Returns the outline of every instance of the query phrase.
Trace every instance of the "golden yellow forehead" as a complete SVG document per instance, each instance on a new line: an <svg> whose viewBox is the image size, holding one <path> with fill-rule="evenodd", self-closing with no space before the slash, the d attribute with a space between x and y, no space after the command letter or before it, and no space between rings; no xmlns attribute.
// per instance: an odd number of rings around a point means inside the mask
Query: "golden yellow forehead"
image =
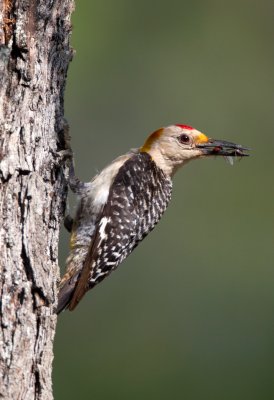
<svg viewBox="0 0 274 400"><path fill-rule="evenodd" d="M197 135L195 136L195 140L194 138L196 144L199 144L208 142L209 138L204 134L200 132L197 131Z"/></svg>

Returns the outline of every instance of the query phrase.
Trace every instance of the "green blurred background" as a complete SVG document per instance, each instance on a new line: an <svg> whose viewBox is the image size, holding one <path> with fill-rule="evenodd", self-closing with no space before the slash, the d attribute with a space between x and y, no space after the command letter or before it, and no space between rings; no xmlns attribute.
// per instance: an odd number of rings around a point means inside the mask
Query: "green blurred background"
<svg viewBox="0 0 274 400"><path fill-rule="evenodd" d="M129 400L151 399L224 400L269 400L274 398L274 296L273 241L274 57L274 4L272 0L211 0L173 1L93 0L76 2L72 40L76 53L70 67L66 96L66 116L70 124L77 174L83 180L87 180L114 158L131 148L140 146L148 134L159 127L174 123L190 124L212 137L234 141L252 147L252 157L237 163L232 169L222 158L196 161L179 172L175 179L173 200L160 224L111 277L87 294L75 312L65 312L59 316L55 348L54 375L55 399ZM64 231L61 240L59 264L64 267L67 250L68 236Z"/></svg>

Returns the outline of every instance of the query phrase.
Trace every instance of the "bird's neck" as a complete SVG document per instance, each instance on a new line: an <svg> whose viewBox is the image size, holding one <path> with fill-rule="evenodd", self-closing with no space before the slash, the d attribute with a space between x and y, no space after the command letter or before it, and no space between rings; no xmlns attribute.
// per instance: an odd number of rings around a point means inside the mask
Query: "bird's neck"
<svg viewBox="0 0 274 400"><path fill-rule="evenodd" d="M187 160L186 159L183 163L181 159L176 159L176 156L172 159L169 157L164 153L158 149L153 147L152 147L145 153L148 153L157 166L158 167L163 171L165 175L171 178L172 178L175 173ZM141 152L143 152L142 149Z"/></svg>

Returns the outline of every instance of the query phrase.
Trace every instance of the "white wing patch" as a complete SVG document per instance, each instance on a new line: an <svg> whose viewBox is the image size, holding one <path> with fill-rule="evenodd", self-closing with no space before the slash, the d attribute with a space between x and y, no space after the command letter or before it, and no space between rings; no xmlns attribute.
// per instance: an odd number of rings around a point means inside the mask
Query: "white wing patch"
<svg viewBox="0 0 274 400"><path fill-rule="evenodd" d="M107 234L105 233L105 229L107 224L110 220L110 218L108 217L103 217L100 222L99 226L99 230L100 242L105 239L107 238Z"/></svg>

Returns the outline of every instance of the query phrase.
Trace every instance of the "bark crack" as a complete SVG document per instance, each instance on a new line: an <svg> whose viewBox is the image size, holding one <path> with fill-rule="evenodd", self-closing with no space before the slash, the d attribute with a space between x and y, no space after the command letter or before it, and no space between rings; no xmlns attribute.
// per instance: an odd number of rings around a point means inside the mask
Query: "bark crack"
<svg viewBox="0 0 274 400"><path fill-rule="evenodd" d="M38 370L36 369L34 372L35 382L34 380L35 390L35 398L39 398L42 391L41 383L40 378L40 374Z"/></svg>

